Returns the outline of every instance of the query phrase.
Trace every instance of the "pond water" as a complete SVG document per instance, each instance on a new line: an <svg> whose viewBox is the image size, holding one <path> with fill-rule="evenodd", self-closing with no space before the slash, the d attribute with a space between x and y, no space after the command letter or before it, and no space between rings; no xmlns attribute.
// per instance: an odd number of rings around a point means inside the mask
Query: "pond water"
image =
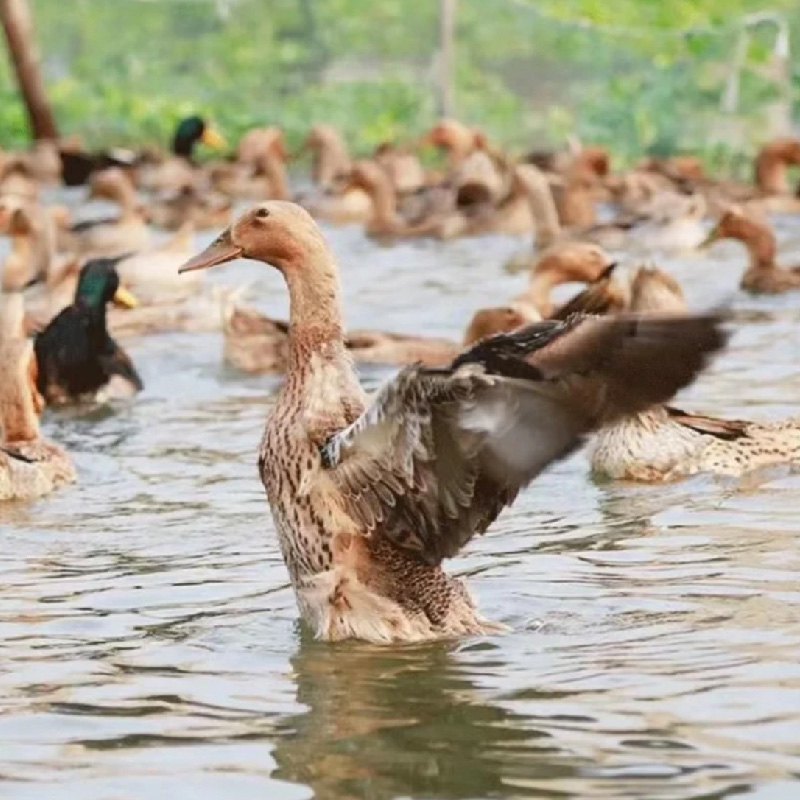
<svg viewBox="0 0 800 800"><path fill-rule="evenodd" d="M219 334L175 334L130 341L128 346L147 388L132 404L46 414L45 432L75 454L81 482L37 503L0 506L0 795L6 800L229 800L444 798L600 798L789 800L800 796L800 473L783 468L736 481L703 477L659 487L595 483L588 475L586 453L579 453L539 478L489 531L448 566L467 577L485 613L512 626L510 635L409 647L318 644L301 629L256 468L256 444L278 380L238 375L222 366ZM525 241L497 238L378 247L353 228L328 231L342 268L349 324L458 337L471 311L519 292L525 278L505 274L501 265ZM708 413L775 419L798 413L800 295L753 300L735 291L745 262L742 248L729 242L698 258L660 259L684 284L695 308L731 301L741 320L728 350L680 402ZM248 281L257 304L276 315L286 315L286 294L277 274L261 265L240 261L208 277L230 285ZM787 224L780 230L788 254L800 252ZM363 379L374 386L390 372L369 369Z"/></svg>

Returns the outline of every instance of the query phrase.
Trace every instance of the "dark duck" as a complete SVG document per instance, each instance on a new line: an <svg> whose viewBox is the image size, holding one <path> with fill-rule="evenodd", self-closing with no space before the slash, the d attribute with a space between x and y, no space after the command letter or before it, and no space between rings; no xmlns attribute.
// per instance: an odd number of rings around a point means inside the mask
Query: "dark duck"
<svg viewBox="0 0 800 800"><path fill-rule="evenodd" d="M60 312L36 338L35 349L38 366L37 387L49 404L60 404L87 399L94 400L128 397L143 389L143 383L130 358L110 335L107 329L107 304L111 302L130 309L136 305L136 299L121 286L114 259L97 259L89 262L82 269L73 303Z"/></svg>

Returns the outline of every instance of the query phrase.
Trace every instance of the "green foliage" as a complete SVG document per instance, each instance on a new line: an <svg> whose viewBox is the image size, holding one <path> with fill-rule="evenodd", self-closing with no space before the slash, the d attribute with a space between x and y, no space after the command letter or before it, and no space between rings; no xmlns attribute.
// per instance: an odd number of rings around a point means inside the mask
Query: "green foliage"
<svg viewBox="0 0 800 800"><path fill-rule="evenodd" d="M312 124L323 120L340 127L357 150L367 150L382 140L415 136L436 118L438 15L436 0L308 0L70 0L70 13L64 14L64 0L31 0L47 84L64 133L77 133L89 144L166 142L178 118L195 112L211 116L232 142L253 124L283 125L292 148ZM720 100L743 14L762 10L757 0L458 0L455 70L456 114L512 148L557 145L570 133L609 146L629 160L646 151L694 150L726 165L765 133L765 113L778 96L776 83L765 72L772 55L774 28L764 24L753 30L740 85L740 113L730 119L720 116ZM0 67L0 136L5 147L23 143L27 126L7 64ZM769 5L800 22L796 0L776 0Z"/></svg>

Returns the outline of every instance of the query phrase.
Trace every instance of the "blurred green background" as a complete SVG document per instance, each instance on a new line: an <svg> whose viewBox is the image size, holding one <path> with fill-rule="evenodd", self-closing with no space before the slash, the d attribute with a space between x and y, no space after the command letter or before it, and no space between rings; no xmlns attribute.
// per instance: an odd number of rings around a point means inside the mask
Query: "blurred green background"
<svg viewBox="0 0 800 800"><path fill-rule="evenodd" d="M248 126L280 124L294 146L314 121L338 125L356 150L366 150L382 140L416 136L438 114L440 29L438 0L68 0L32 0L45 77L63 134L79 133L87 144L166 142L177 118L196 111L210 115L232 143ZM800 77L790 54L800 51L800 2L775 0L769 7L783 27L747 16L765 10L764 3L736 0L457 0L453 89L455 115L482 128L503 145L516 149L560 145L571 132L588 141L608 145L625 161L644 153L692 151L733 172L767 136L786 132ZM6 61L2 62L0 120L4 145L21 144L27 136L26 121Z"/></svg>

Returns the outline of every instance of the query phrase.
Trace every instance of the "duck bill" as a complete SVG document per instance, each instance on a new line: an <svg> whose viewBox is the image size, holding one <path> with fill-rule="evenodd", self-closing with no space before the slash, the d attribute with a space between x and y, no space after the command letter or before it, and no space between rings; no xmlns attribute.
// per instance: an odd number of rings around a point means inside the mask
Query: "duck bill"
<svg viewBox="0 0 800 800"><path fill-rule="evenodd" d="M204 130L201 139L202 143L209 147L216 149L223 149L227 147L227 143L225 139L217 129L211 126L207 126Z"/></svg>
<svg viewBox="0 0 800 800"><path fill-rule="evenodd" d="M120 286L117 290L113 298L113 303L120 308L131 309L138 307L139 303L138 299L129 291L123 287Z"/></svg>
<svg viewBox="0 0 800 800"><path fill-rule="evenodd" d="M187 261L177 271L181 273L205 269L232 261L242 256L242 248L233 244L229 230L226 230L202 252Z"/></svg>

